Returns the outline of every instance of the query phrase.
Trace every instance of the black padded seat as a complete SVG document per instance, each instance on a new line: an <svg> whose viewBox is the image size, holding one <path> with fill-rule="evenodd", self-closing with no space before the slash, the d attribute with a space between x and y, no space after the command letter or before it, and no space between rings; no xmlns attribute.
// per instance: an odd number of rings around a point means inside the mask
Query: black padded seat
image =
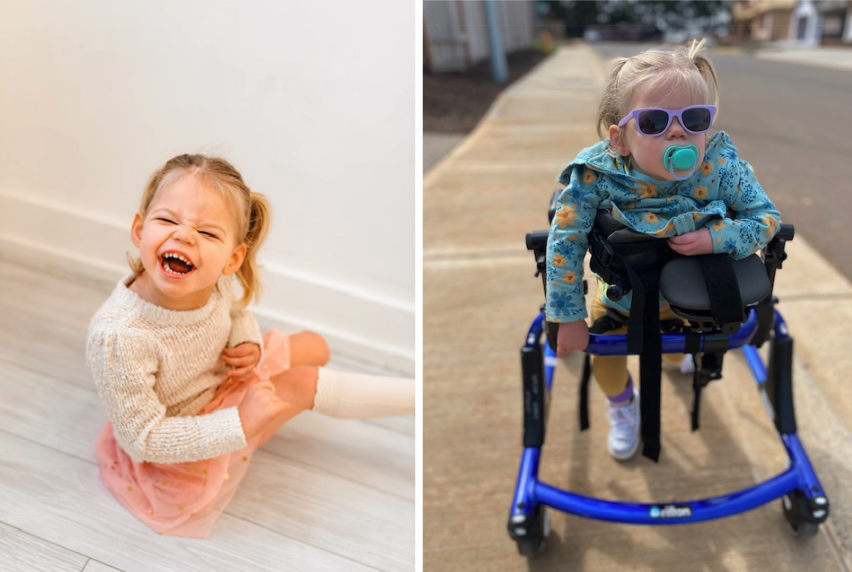
<svg viewBox="0 0 852 572"><path fill-rule="evenodd" d="M710 312L710 298L699 261L692 257L679 257L667 263L663 269L660 278L660 291L675 310L680 309L706 312ZM765 298L771 292L771 285L762 260L756 253L741 260L733 260L733 267L739 286L741 299L744 306L749 306Z"/></svg>

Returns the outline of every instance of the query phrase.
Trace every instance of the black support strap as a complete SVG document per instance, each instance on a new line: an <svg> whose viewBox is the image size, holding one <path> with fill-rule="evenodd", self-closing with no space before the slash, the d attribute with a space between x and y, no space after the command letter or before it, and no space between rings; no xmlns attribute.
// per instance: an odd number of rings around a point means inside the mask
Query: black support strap
<svg viewBox="0 0 852 572"><path fill-rule="evenodd" d="M660 273L665 263L673 257L664 240L647 240L625 227L614 231L612 217L602 211L596 216L596 224L603 230L590 232L591 268L609 284L618 286L621 293L632 290L633 294L628 321L627 352L640 355L640 392L641 434L643 441L643 455L655 461L659 460L660 448L661 367L662 349L659 314ZM720 326L723 337L736 332L745 318L740 291L732 261L727 254L698 256L708 293L712 322ZM581 381L580 412L581 430L589 426L587 388L592 371L587 357ZM724 352L727 346L727 338L723 349L700 347L701 336L689 332L686 337L686 352L691 354ZM696 377L695 405L693 413L693 427L697 427L701 388L710 380ZM708 344L706 335L704 345Z"/></svg>
<svg viewBox="0 0 852 572"><path fill-rule="evenodd" d="M588 392L589 382L591 375L591 360L589 354L584 354L584 361L583 370L579 388L579 409L580 431L586 431L590 426L588 403Z"/></svg>
<svg viewBox="0 0 852 572"><path fill-rule="evenodd" d="M691 415L691 425L692 431L698 430L699 426L700 403L702 390L712 381L718 380L722 377L721 373L724 353L702 353L694 356L695 368L693 378L693 388L694 392L693 409Z"/></svg>
<svg viewBox="0 0 852 572"><path fill-rule="evenodd" d="M659 271L652 268L637 272L628 267L633 289L633 295L628 332L628 352L640 354L640 412L643 447L642 454L655 462L659 459L660 447L661 367L662 348L659 319Z"/></svg>
<svg viewBox="0 0 852 572"><path fill-rule="evenodd" d="M591 373L591 360L589 354L585 354L582 374L579 387L579 408L580 430L583 431L587 430L590 426L588 403L588 390ZM590 328L590 333L597 334L603 334L618 328L626 324L626 318L613 310L607 309L606 314L597 319Z"/></svg>
<svg viewBox="0 0 852 572"><path fill-rule="evenodd" d="M697 256L705 281L710 302L711 316L716 324L737 324L737 328L745 319L740 291L732 260L728 254L714 254Z"/></svg>
<svg viewBox="0 0 852 572"><path fill-rule="evenodd" d="M691 427L692 431L698 430L699 426L700 399L702 390L704 386L698 381L697 377L699 374L697 370L694 374L693 388L694 392L693 407L691 414Z"/></svg>
<svg viewBox="0 0 852 572"><path fill-rule="evenodd" d="M720 325L723 333L731 334L736 332L745 318L739 285L730 256L726 254L696 256L704 278L710 303L710 310L714 323ZM713 339L706 340L707 347L703 348L703 353L699 356L694 345L687 339L688 351L694 354L695 368L693 382L694 397L691 418L691 427L694 432L699 428L700 407L702 390L709 382L721 378L721 369L722 355L727 347L727 337L719 343L724 347L716 348Z"/></svg>

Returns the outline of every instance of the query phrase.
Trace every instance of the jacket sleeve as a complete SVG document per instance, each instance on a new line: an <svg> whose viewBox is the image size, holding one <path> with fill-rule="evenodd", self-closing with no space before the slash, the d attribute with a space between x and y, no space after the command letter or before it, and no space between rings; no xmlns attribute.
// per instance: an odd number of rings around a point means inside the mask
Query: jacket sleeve
<svg viewBox="0 0 852 572"><path fill-rule="evenodd" d="M590 169L579 167L572 171L567 185L558 198L554 217L551 224L547 249L547 283L546 320L552 322L570 322L586 318L588 314L583 291L583 263L588 244L588 235L594 222L596 210L600 200L596 191L598 174Z"/></svg>
<svg viewBox="0 0 852 572"><path fill-rule="evenodd" d="M117 442L134 460L163 463L176 463L211 458L243 448L246 442L237 407L224 408L206 415L167 417L165 406L159 399L154 389L157 379L159 349L155 340L141 332L118 328L102 330L89 337L87 356L100 398L103 402Z"/></svg>
<svg viewBox="0 0 852 572"><path fill-rule="evenodd" d="M708 225L713 241L714 253L727 253L735 259L744 258L765 247L778 230L780 222L780 214L768 197L755 177L752 167L744 160L738 158L733 161L730 173L726 173L723 177L725 181L720 196L732 217L726 217Z"/></svg>

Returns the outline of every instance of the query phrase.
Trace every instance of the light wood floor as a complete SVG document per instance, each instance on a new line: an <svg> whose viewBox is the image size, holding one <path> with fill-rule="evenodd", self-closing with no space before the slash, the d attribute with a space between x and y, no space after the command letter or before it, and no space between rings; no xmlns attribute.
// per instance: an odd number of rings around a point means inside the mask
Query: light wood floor
<svg viewBox="0 0 852 572"><path fill-rule="evenodd" d="M114 500L100 485L92 443L106 418L85 363L85 349L87 322L113 287L41 271L0 257L0 442L0 570L9 572L62 571L107 572L198 570L211 571L321 570L340 571L382 570L395 572L414 569L415 528L414 417L369 421L340 421L310 412L298 416L257 452L244 482L207 541L161 536L151 531ZM335 358L330 365L338 369L363 369Z"/></svg>

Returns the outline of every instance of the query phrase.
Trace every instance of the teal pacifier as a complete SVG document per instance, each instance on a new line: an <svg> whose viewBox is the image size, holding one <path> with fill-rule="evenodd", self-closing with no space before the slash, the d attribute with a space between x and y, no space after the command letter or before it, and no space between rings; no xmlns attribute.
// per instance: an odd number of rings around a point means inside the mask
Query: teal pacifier
<svg viewBox="0 0 852 572"><path fill-rule="evenodd" d="M663 165L670 173L675 180L684 180L692 176L697 168L698 160L698 148L692 144L684 146L673 145L666 149L663 156ZM677 176L674 171L680 171L689 170L688 174L684 176Z"/></svg>

